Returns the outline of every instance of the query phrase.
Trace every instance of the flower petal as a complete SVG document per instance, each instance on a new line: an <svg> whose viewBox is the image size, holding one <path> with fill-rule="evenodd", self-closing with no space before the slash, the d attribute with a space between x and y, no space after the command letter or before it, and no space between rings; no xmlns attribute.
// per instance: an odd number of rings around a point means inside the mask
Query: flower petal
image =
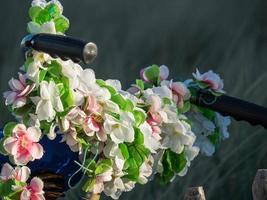
<svg viewBox="0 0 267 200"><path fill-rule="evenodd" d="M33 193L42 193L43 191L44 184L42 180L40 178L36 177L35 177L31 180L30 185L31 189L35 192Z"/></svg>
<svg viewBox="0 0 267 200"><path fill-rule="evenodd" d="M15 99L15 101L13 103L13 108L19 108L23 107L26 103L27 101L26 97L22 97Z"/></svg>
<svg viewBox="0 0 267 200"><path fill-rule="evenodd" d="M11 178L12 173L14 169L13 168L10 164L6 163L2 166L0 179L3 180L7 180Z"/></svg>
<svg viewBox="0 0 267 200"><path fill-rule="evenodd" d="M40 129L41 128L35 127L29 127L27 130L27 138L31 140L33 142L39 142L39 141L41 137L42 133Z"/></svg>
<svg viewBox="0 0 267 200"><path fill-rule="evenodd" d="M6 139L3 144L5 150L12 155L16 155L18 148L18 142L17 138L11 137L10 137Z"/></svg>
<svg viewBox="0 0 267 200"><path fill-rule="evenodd" d="M43 155L44 154L43 147L38 143L34 143L29 150L30 153L34 160L35 159L40 159Z"/></svg>
<svg viewBox="0 0 267 200"><path fill-rule="evenodd" d="M160 79L162 80L166 80L168 78L169 74L169 70L167 66L163 65L161 65L159 69L160 71Z"/></svg>

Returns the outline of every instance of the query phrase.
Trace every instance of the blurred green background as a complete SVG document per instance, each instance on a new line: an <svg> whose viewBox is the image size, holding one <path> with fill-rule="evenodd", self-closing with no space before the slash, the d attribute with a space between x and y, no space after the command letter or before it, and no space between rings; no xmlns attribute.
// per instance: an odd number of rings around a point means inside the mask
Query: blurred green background
<svg viewBox="0 0 267 200"><path fill-rule="evenodd" d="M267 0L178 0L137 0L133 1L117 0L64 0L65 15L71 20L71 29L67 34L95 42L99 48L99 55L97 59L91 66L96 72L97 78L115 78L121 80L124 88L128 87L138 75L140 68L153 64L166 64L171 69L171 77L184 79L190 77L197 66L201 71L212 69L219 73L224 78L226 91L231 95L263 105L267 106L267 16ZM131 192L123 194L122 199L146 200L181 199L186 188L190 186L204 185L206 195L208 200L243 200L252 199L251 188L254 176L258 168L267 168L267 131L260 127L253 127L246 123L233 121L230 130L231 138L224 142L213 157L199 156L192 164L191 168L185 177L176 179L173 183L165 187L161 186L154 181L144 186L138 186ZM30 0L10 0L1 2L0 57L1 93L8 89L7 82L12 76L16 76L18 69L23 63L23 59L20 49L20 41L26 35L27 12L30 5ZM1 127L7 122L13 118L4 105L4 99L0 105L1 119Z"/></svg>

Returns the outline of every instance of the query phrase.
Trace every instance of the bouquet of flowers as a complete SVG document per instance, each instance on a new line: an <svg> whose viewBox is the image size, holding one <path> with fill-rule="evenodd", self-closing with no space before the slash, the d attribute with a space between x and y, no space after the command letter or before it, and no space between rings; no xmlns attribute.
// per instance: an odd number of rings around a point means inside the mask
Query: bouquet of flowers
<svg viewBox="0 0 267 200"><path fill-rule="evenodd" d="M122 192L133 190L135 184L145 184L154 177L164 184L171 182L177 176L185 176L191 163L200 152L208 156L213 154L221 141L229 137L227 128L230 123L230 119L210 110L191 104L190 101L200 89L207 90L217 96L225 93L223 89L223 82L219 76L212 71L201 73L197 70L190 79L183 81L168 79L169 71L166 66L152 65L141 70L139 79L127 90L123 90L119 80L105 80L97 79L93 70L89 68L84 69L78 64L70 60L64 60L52 57L48 54L32 50L27 53L25 62L20 71L17 79L13 78L9 81L10 90L4 93L5 103L16 118L18 122L10 122L5 125L0 143L0 153L9 157L11 164L5 163L2 167L0 178L0 198L7 200L45 200L44 182L36 176L29 180L31 171L27 164L41 158L46 152L40 141L46 137L52 140L60 136L62 142L67 144L71 150L79 155L79 159L74 161L79 168L69 179L69 189L61 199L74 199L77 194L87 194L91 195L104 193L114 199L118 199ZM29 11L31 20L28 24L27 29L30 34L45 33L64 35L69 27L69 21L63 14L63 6L56 0L48 2L44 0L34 0ZM76 187L71 185L71 180L77 173L82 173L82 177Z"/></svg>

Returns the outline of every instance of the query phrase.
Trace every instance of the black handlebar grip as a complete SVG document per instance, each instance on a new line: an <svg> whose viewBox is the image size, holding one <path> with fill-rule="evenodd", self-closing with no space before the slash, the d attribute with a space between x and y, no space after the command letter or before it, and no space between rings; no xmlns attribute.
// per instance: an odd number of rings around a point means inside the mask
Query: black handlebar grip
<svg viewBox="0 0 267 200"><path fill-rule="evenodd" d="M217 97L208 92L201 90L197 93L197 97L191 99L192 103L215 111L220 113L225 116L230 116L239 121L243 120L248 122L253 125L260 125L267 129L267 108L248 102L232 97L225 95L224 95Z"/></svg>
<svg viewBox="0 0 267 200"><path fill-rule="evenodd" d="M43 34L30 35L26 36L22 41L21 44L21 48L25 51L32 49L46 53L47 53L54 57L59 57L65 60L70 59L74 61L75 62L79 62L81 61L87 64L91 63L95 58L97 55L97 46L93 43L92 42L88 43L84 41L71 37L67 36L50 34L46 34L42 33Z"/></svg>

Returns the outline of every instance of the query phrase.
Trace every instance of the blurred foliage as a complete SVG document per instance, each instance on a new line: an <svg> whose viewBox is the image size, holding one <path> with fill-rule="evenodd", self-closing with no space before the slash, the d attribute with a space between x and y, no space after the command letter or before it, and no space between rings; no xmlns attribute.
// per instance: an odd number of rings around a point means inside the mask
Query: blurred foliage
<svg viewBox="0 0 267 200"><path fill-rule="evenodd" d="M170 67L172 77L183 79L189 77L196 67L203 71L212 69L221 74L225 79L226 91L230 94L263 105L267 106L266 82L267 78L266 66L267 62L267 14L267 0L199 0L137 0L133 1L115 0L111 1L107 0L63 0L65 11L64 15L70 19L71 25L69 35L96 42L99 48L99 55L96 61L91 66L96 72L97 77L105 79L114 78L121 80L126 89L138 75L140 68L153 64L165 64ZM203 185L205 189L208 200L216 199L221 200L229 199L240 200L252 199L251 187L254 176L258 168L267 168L267 131L260 127L253 127L243 122L233 122L231 128L231 138L223 143L214 157L208 158L200 156L194 161L188 175L177 179L165 188L154 181L144 186L138 186L132 192L124 194L121 199L147 200L182 199L185 187ZM1 2L1 10L0 14L1 26L0 39L1 93L8 89L8 80L15 75L24 61L19 46L21 40L26 33L27 13L30 4L29 0L10 0ZM1 117L1 127L13 118L5 107L3 99L0 105Z"/></svg>

